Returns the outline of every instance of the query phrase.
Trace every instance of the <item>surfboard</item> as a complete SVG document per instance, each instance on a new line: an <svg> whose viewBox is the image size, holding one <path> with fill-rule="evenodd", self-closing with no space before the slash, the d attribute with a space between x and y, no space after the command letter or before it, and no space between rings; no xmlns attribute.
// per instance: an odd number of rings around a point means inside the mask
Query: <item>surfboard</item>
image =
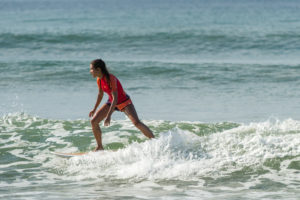
<svg viewBox="0 0 300 200"><path fill-rule="evenodd" d="M55 152L50 152L53 154L60 157L66 158L70 158L76 156L81 156L86 155L91 152L84 152L70 153Z"/></svg>
<svg viewBox="0 0 300 200"><path fill-rule="evenodd" d="M77 156L89 155L87 154L92 153L96 153L92 151L88 152L80 152L70 153L54 152L50 152L53 154L57 156L65 158L69 158ZM97 151L100 152L115 152L118 150L116 149L112 149L114 150L109 149L111 150Z"/></svg>

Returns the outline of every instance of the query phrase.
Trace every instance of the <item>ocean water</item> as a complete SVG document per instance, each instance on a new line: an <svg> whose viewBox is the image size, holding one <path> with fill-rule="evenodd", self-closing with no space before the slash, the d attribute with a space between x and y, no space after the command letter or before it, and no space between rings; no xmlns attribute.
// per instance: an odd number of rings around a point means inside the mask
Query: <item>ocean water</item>
<svg viewBox="0 0 300 200"><path fill-rule="evenodd" d="M300 2L296 0L250 0L87 0L0 0L0 199L216 199L300 199L300 57ZM156 138L148 141L122 113L113 113L111 127L102 127L104 147L115 151L95 152L84 156L65 159L54 156L51 152L83 152L92 150L96 145L89 122L88 114L95 104L97 93L97 83L89 73L89 61L99 57L105 60L110 71L118 77L126 91L131 97L140 117L153 131Z"/></svg>

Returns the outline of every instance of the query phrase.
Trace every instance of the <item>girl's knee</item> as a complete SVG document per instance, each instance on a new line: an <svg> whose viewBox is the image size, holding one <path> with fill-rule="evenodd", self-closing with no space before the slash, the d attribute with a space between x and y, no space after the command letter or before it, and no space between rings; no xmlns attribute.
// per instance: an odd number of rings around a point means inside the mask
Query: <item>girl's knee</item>
<svg viewBox="0 0 300 200"><path fill-rule="evenodd" d="M141 123L141 121L139 120L133 120L132 122L136 127L140 125Z"/></svg>
<svg viewBox="0 0 300 200"><path fill-rule="evenodd" d="M91 125L94 126L98 125L100 123L96 118L92 118L90 121Z"/></svg>

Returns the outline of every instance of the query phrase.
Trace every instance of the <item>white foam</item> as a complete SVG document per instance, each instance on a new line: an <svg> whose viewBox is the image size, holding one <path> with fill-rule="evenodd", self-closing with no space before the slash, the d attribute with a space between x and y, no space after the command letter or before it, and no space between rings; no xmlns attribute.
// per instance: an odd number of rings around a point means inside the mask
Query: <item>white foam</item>
<svg viewBox="0 0 300 200"><path fill-rule="evenodd" d="M252 169L254 173L248 177L247 181L222 186L221 190L237 190L251 188L262 183L260 179L267 179L287 185L288 188L295 189L300 178L297 170L288 168L292 161L299 161L300 149L300 121L289 119L282 121L274 120L258 123L242 124L238 127L220 132L197 135L197 130L185 131L179 128L175 128L167 132L161 133L154 139L143 142L129 144L125 137L121 139L120 135L131 135L130 131L135 129L129 120L115 121L113 125L121 125L120 129L104 133L104 138L105 143L120 142L127 146L115 152L109 151L91 153L87 155L68 159L60 158L49 153L51 148L55 148L56 143L61 145L59 151L66 152L75 152L79 150L70 140L73 133L81 134L81 131L65 130L63 126L64 121L49 121L43 124L41 119L23 116L20 121L25 123L26 128L30 128L30 124L35 120L40 123L36 127L47 130L47 136L46 141L31 142L23 140L14 121L15 117L1 121L6 130L5 134L11 137L2 137L3 144L2 148L25 147L8 150L12 155L28 160L4 166L12 166L29 163L41 163L43 169L52 169L48 171L41 171L33 177L46 177L48 182L54 182L58 180L73 180L90 183L94 182L117 181L121 180L133 184L136 188L140 187L146 190L155 188L159 185L167 191L178 191L176 185L168 184L162 186L159 182L178 181L195 181L197 189L205 187L205 178L216 179L226 176L231 176L231 173L241 171L246 167ZM164 126L164 123L173 127L179 127L177 122L154 121L146 121L152 126ZM270 160L280 158L284 159L280 162L279 171L264 163ZM260 175L254 172L260 168L267 172ZM199 123L179 122L191 124L197 128Z"/></svg>
<svg viewBox="0 0 300 200"><path fill-rule="evenodd" d="M299 146L300 142L297 136L299 122L291 120L280 122L275 122L253 123L248 125L244 125L227 131L212 134L200 137L192 133L175 128L170 132L163 133L156 139L148 140L142 143L134 143L116 152L99 152L80 157L73 158L67 161L64 172L69 178L79 180L100 178L121 179L136 182L143 180L149 180L153 181L164 180L199 180L203 177L209 176L215 178L221 177L248 166L254 167L262 167L264 162L269 159L287 156L295 156L300 154ZM286 178L293 182L293 177ZM292 161L287 161L287 165Z"/></svg>

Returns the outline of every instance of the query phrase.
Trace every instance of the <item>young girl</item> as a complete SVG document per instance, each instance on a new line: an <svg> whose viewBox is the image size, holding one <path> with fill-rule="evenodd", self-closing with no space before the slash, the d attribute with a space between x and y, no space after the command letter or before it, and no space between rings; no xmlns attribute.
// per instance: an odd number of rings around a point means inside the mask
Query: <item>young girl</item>
<svg viewBox="0 0 300 200"><path fill-rule="evenodd" d="M93 77L97 77L97 82L99 91L96 103L93 110L89 113L89 117L92 117L91 122L92 128L97 144L95 151L103 150L102 141L102 134L100 129L99 124L105 118L104 125L106 126L110 126L111 116L115 110L123 112L127 115L132 122L146 137L150 138L154 138L154 136L150 129L144 124L140 121L137 114L134 106L130 98L124 91L120 82L114 75L109 73L103 60L99 59L95 59L90 64L90 72ZM107 102L96 112L97 108L101 101L103 96L103 92L107 93L109 98Z"/></svg>

